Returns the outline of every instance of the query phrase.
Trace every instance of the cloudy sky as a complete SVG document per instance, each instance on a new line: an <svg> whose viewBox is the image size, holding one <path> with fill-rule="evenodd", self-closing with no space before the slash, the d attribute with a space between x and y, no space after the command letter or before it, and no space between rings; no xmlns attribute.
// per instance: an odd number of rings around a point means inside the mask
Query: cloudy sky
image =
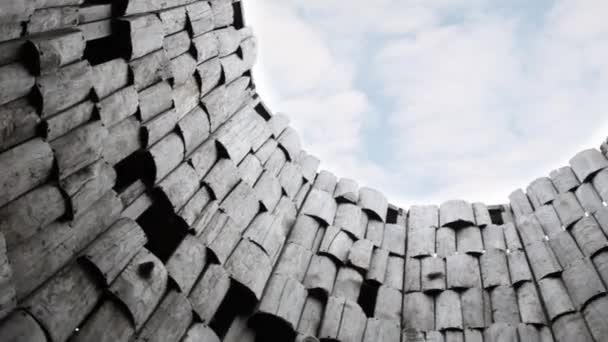
<svg viewBox="0 0 608 342"><path fill-rule="evenodd" d="M259 59L253 73L259 92L272 111L286 113L299 133L304 147L322 160L321 168L383 191L392 203L406 207L412 204L439 203L447 199L460 198L492 204L505 203L511 191L567 163L569 158L580 149L598 146L608 133L608 0L514 0L510 1L470 0L245 0L245 16L259 40Z"/></svg>

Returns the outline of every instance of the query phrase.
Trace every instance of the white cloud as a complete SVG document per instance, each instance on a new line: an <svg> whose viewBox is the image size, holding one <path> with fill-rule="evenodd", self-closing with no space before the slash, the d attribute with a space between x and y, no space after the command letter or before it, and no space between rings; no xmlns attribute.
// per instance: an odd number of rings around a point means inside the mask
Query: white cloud
<svg viewBox="0 0 608 342"><path fill-rule="evenodd" d="M260 62L254 71L260 92L271 108L288 112L295 128L302 134L303 146L323 159L323 166L341 176L353 177L361 183L377 187L400 205L460 198L496 203L506 202L508 193L562 165L578 150L599 145L608 126L602 116L608 102L605 92L608 86L608 24L603 15L608 8L604 1L561 0L541 12L544 18L526 18L523 7L507 11L488 1L407 0L351 1L346 6L339 0L309 0L292 3L276 0L246 1L249 21L260 41ZM391 131L374 139L386 139L386 145L391 146L390 157L380 164L372 163L363 134L369 122L379 120ZM362 87L373 88L375 96L366 94Z"/></svg>
<svg viewBox="0 0 608 342"><path fill-rule="evenodd" d="M260 93L273 110L285 111L300 134L305 148L322 159L322 166L340 176L362 180L379 178L384 179L381 168L370 164L356 155L361 146L360 132L364 119L364 113L372 109L367 95L354 86L355 71L353 63L349 59L336 55L329 43L329 38L301 18L293 5L282 1L269 0L255 3L248 3L246 10L249 25L253 27L259 41L259 61L254 74Z"/></svg>
<svg viewBox="0 0 608 342"><path fill-rule="evenodd" d="M251 16L250 22L259 41L259 70L264 70L264 74L268 74L285 96L290 96L310 92L330 91L347 88L352 81L353 68L347 60L341 61L334 56L327 43L327 37L299 17L294 7L283 1L269 0L249 4L245 12Z"/></svg>

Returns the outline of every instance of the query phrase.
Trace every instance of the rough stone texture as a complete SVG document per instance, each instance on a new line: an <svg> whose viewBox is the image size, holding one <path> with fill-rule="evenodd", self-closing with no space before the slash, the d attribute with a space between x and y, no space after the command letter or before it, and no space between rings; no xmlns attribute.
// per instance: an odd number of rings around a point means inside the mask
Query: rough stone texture
<svg viewBox="0 0 608 342"><path fill-rule="evenodd" d="M557 194L557 192L551 180L547 177L542 177L535 180L528 186L527 191L529 197L533 202L537 204L536 206L543 205L550 203L554 199Z"/></svg>
<svg viewBox="0 0 608 342"><path fill-rule="evenodd" d="M590 176L602 169L608 167L608 161L600 151L596 149L588 149L578 153L570 159L570 165L575 173L579 180L583 181L583 182L588 180Z"/></svg>
<svg viewBox="0 0 608 342"><path fill-rule="evenodd" d="M448 226L456 228L462 225L469 225L475 223L473 208L470 204L464 201L460 200L451 200L445 202L441 204L439 212L439 216L440 226Z"/></svg>
<svg viewBox="0 0 608 342"><path fill-rule="evenodd" d="M504 205L489 205L458 200L403 209L392 204L381 192L319 169L320 160L304 151L287 115L272 113L258 96L250 71L257 57L256 40L250 28L244 27L240 0L144 0L104 1L60 0L10 1L0 4L0 138L0 337L10 341L285 341L482 341L603 341L607 339L608 225L608 175L605 146L580 152L565 166L532 181L525 191L515 190Z"/></svg>
<svg viewBox="0 0 608 342"><path fill-rule="evenodd" d="M580 183L573 171L569 166L565 166L551 172L550 176L552 179L554 185L557 189L559 193L566 192L576 188Z"/></svg>

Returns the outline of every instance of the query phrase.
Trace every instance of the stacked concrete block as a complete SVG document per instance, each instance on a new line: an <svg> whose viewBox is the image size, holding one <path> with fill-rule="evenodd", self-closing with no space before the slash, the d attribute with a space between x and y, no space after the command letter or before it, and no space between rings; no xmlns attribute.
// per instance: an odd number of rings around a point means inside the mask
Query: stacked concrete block
<svg viewBox="0 0 608 342"><path fill-rule="evenodd" d="M605 221L606 203L602 195L605 170L608 165L605 156L597 150L589 149L579 153L571 159L569 165L552 171L549 178L540 178L529 185L526 195L520 190L511 196L511 205L517 218L516 225L523 242L523 248L532 272L533 279L527 278L535 282L546 311L546 323L551 327L555 341L568 341L574 339L585 341L600 341L608 337L603 328L604 320L595 308L602 306L606 296L603 262L607 239L604 225Z"/></svg>
<svg viewBox="0 0 608 342"><path fill-rule="evenodd" d="M282 201L282 188L269 206L267 194L275 194L264 181L255 187L258 176L245 171L243 177L236 167L246 157L252 158L270 136L269 115L256 109L260 102L247 75L255 59L255 39L248 28L241 27L240 4L229 1L132 1L92 4L81 1L39 1L26 4L15 0L2 5L2 60L1 135L2 197L0 205L2 240L2 336L37 340L130 340L135 338L164 341L228 334L231 328L209 328L216 313L230 304L226 296L246 293L259 299L295 217L295 205ZM247 229L261 211L270 211L275 223L263 230ZM299 156L297 137L290 132L279 140ZM301 183L286 184L294 198ZM234 170L234 182L225 179L226 170Z"/></svg>

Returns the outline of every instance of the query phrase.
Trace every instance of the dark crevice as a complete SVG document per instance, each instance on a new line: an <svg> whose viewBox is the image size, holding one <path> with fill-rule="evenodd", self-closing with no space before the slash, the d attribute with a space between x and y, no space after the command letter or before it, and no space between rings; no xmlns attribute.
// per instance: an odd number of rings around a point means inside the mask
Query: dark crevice
<svg viewBox="0 0 608 342"><path fill-rule="evenodd" d="M396 224L398 219L399 211L396 209L389 206L387 209L386 222L387 223L392 224Z"/></svg>
<svg viewBox="0 0 608 342"><path fill-rule="evenodd" d="M488 209L489 213L492 224L498 225L502 225L504 223L503 219L502 214L504 210L500 209Z"/></svg>
<svg viewBox="0 0 608 342"><path fill-rule="evenodd" d="M250 314L255 306L256 302L250 295L247 289L242 285L234 281L232 281L229 289L212 320L209 325L215 332L220 339L223 339L231 325L237 316Z"/></svg>
<svg viewBox="0 0 608 342"><path fill-rule="evenodd" d="M367 214L370 219L379 220L377 221L382 221L382 217L381 217L376 213L373 211L368 209L362 208L363 211ZM385 222L388 223L390 222Z"/></svg>
<svg viewBox="0 0 608 342"><path fill-rule="evenodd" d="M271 314L258 314L250 320L250 323L256 332L256 341L269 341L267 342L276 341L294 341L296 333L291 325L283 319Z"/></svg>
<svg viewBox="0 0 608 342"><path fill-rule="evenodd" d="M362 285L360 291L358 299L358 304L360 305L367 317L373 317L375 309L376 302L379 286L378 284L366 281Z"/></svg>
<svg viewBox="0 0 608 342"><path fill-rule="evenodd" d="M112 32L118 32L109 36L87 41L83 57L93 66L107 62L120 57L129 57L130 49L126 48L125 36L128 37L128 32L118 30L117 24L113 24Z"/></svg>
<svg viewBox="0 0 608 342"><path fill-rule="evenodd" d="M242 3L241 1L237 1L232 3L233 8L234 12L234 22L233 24L236 29L240 29L244 27L245 25L243 13Z"/></svg>
<svg viewBox="0 0 608 342"><path fill-rule="evenodd" d="M224 146L218 141L215 142L217 153L217 159L216 163L221 159L230 159L230 156L228 152Z"/></svg>
<svg viewBox="0 0 608 342"><path fill-rule="evenodd" d="M140 179L147 181L149 181L150 176L146 177L146 155L140 151L136 151L124 159L114 166L117 176L115 185L113 189L117 192L120 193L135 182Z"/></svg>
<svg viewBox="0 0 608 342"><path fill-rule="evenodd" d="M21 59L22 57L23 62L28 68L32 74L36 75L40 75L41 71L39 52L35 44L29 41L24 44L22 48L22 54Z"/></svg>
<svg viewBox="0 0 608 342"><path fill-rule="evenodd" d="M188 232L189 227L184 222L181 218L174 214L170 204L160 198L155 198L154 203L137 219L137 223L142 227L148 239L148 242L145 247L156 256L164 263L167 261L182 241Z"/></svg>
<svg viewBox="0 0 608 342"><path fill-rule="evenodd" d="M268 109L262 102L260 102L254 108L256 112L266 120L270 120L272 116L271 112Z"/></svg>

